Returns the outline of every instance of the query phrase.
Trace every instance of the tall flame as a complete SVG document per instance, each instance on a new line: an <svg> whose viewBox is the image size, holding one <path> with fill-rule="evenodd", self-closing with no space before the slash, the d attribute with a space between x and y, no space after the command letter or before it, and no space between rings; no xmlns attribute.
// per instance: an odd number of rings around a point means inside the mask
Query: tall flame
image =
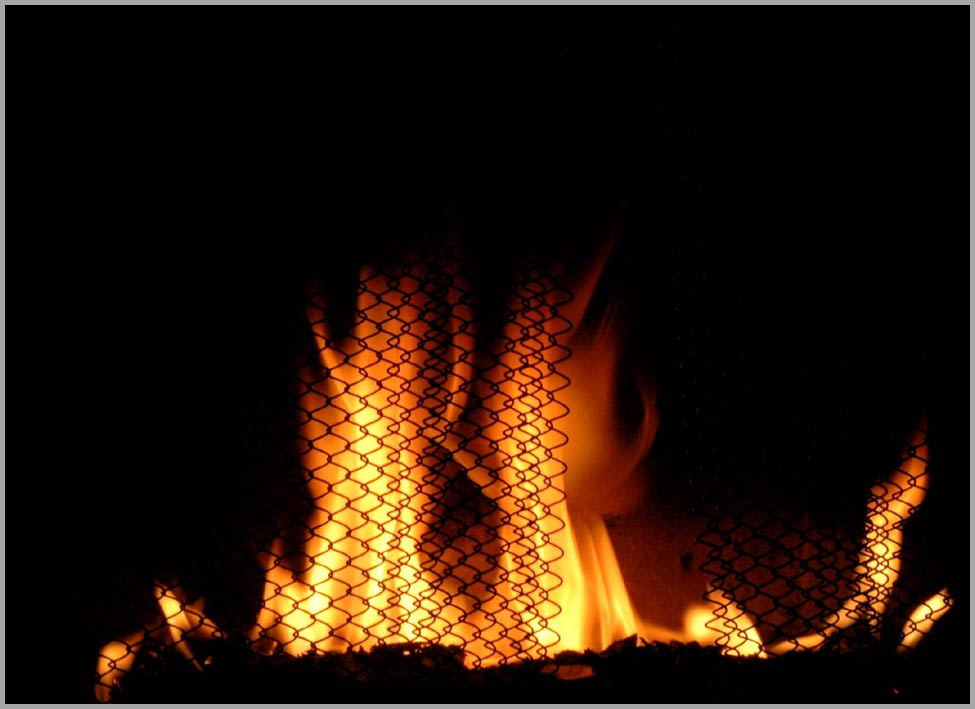
<svg viewBox="0 0 975 709"><path fill-rule="evenodd" d="M927 431L926 418L912 432L902 454L902 463L887 480L873 487L868 505L865 526L858 558L855 593L848 599L840 610L822 620L823 629L818 632L778 642L768 649L774 654L796 650L814 649L825 646L828 639L859 622L866 622L875 634L879 632L879 625L887 610L890 596L900 576L903 539L903 524L919 507L924 499L929 485Z"/></svg>
<svg viewBox="0 0 975 709"><path fill-rule="evenodd" d="M543 273L525 273L510 303L510 315L492 365L477 378L469 354L474 351L473 314L456 263L444 268L436 299L424 288L433 274L424 262L415 263L390 279L369 266L362 269L357 322L347 340L338 343L329 330L324 298L315 295L308 310L320 361L301 372L305 389L299 407L308 414L300 433L309 444L301 462L311 474L308 491L316 506L309 524L313 533L301 555L304 565L285 564L280 543L269 553L264 603L251 637L271 639L288 654L367 648L381 641L461 643L473 664L492 663L511 657L534 658L552 650L600 647L639 631L598 505L602 494L631 473L651 444L657 421L652 399L647 394L637 434L623 437L615 425L618 322L610 310L591 336L572 338L572 358L561 342L582 318L609 252L604 248L580 283L570 305ZM446 577L435 572L419 546L431 529L424 512L435 505L436 482L445 465L457 465L499 511L494 532L500 542L496 568L478 568L473 589L455 571ZM472 420L465 417L471 396L480 401Z"/></svg>
<svg viewBox="0 0 975 709"><path fill-rule="evenodd" d="M764 646L754 618L718 587L707 591L704 603L687 607L682 630L662 628L643 621L632 606L603 517L626 487L654 440L658 419L652 388L636 376L642 410L629 430L620 425L616 398L622 366L620 317L613 302L593 313L594 293L613 244L607 239L580 278L570 283L575 299L556 287L553 276L527 267L520 275L499 340L487 348L479 341L468 286L458 262L448 258L430 262L413 255L392 275L368 266L361 269L356 321L347 337L338 338L328 319L329 304L320 292L311 294L306 313L315 344L315 358L300 370L300 452L312 507L304 547L295 550L280 538L262 555L265 571L264 600L249 634L257 649L294 655L367 649L379 643L416 642L463 646L468 665L483 666L514 658L538 658L561 650L599 648L638 633L646 638L718 644L726 654L761 657L823 646L832 635L863 620L876 630L900 574L901 525L923 501L928 484L926 439L919 428L909 442L902 466L871 491L860 553L856 593L814 633ZM218 637L221 630L204 614L202 598L191 602L176 584L156 584L159 626L108 643L99 653L97 697L107 701L111 686L133 667L137 653L148 641L166 643L199 667L188 640ZM481 521L481 532L459 523L449 543L429 545L428 540L444 534L443 492L461 478L471 490L461 504L481 505L469 518ZM918 608L904 627L902 649L911 649L951 605L946 588Z"/></svg>
<svg viewBox="0 0 975 709"><path fill-rule="evenodd" d="M449 590L436 587L422 569L417 545L427 530L420 516L431 500L424 479L430 468L431 451L463 409L464 392L460 388L468 365L459 358L470 335L457 330L455 324L470 319L456 289L447 294L449 338L440 359L449 369L430 367L429 341L438 337L425 317L425 309L434 307L414 276L407 276L385 297L363 288L357 307L363 315L343 353L331 340L324 316L325 303L318 296L307 310L319 352L321 370L311 365L300 372L306 388L299 405L308 416L299 429L302 440L309 442L301 461L310 474L307 491L316 504L308 524L313 534L304 551L305 566L285 567L279 545L269 557L265 598L254 632L277 640L286 652L333 651L374 644L379 639L397 641L440 641L450 636L451 618L439 610L450 607ZM362 270L363 284L377 276L372 268Z"/></svg>

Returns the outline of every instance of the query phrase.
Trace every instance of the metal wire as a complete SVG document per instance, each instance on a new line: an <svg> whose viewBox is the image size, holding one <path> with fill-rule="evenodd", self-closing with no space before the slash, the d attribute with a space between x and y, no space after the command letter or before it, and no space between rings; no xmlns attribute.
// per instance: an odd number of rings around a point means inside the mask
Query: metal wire
<svg viewBox="0 0 975 709"><path fill-rule="evenodd" d="M251 502L249 534L230 567L254 570L248 557L260 558L263 592L224 588L216 621L198 605L198 596L175 582L154 585L159 610L130 622L130 631L101 649L97 682L104 694L135 666L135 655L177 648L191 664L200 662L192 643L222 637L267 655L342 652L399 644L454 645L468 653L472 667L547 656L560 638L550 623L563 610L552 594L564 581L551 567L565 552L552 538L566 527L561 515L566 464L559 456L568 439L559 427L568 410L560 397L569 382L558 366L571 355L563 337L573 326L559 311L573 296L544 261L525 259L510 273L512 289L501 308L483 298L482 277L452 237L415 243L408 251L378 255L361 271L356 302L349 313L326 281L311 282L305 296L302 343L292 387L293 425L286 428L288 456L276 452ZM857 650L876 645L891 623L907 621L899 641L924 635L950 604L947 597L893 613L893 590L902 571L902 526L921 503L927 484L927 430L919 425L896 473L878 481L867 497L865 526L857 530L822 527L808 512L773 495L732 495L716 500L699 541L710 551L702 569L710 576L718 645L735 648L743 614L749 615L769 655L801 648Z"/></svg>
<svg viewBox="0 0 975 709"><path fill-rule="evenodd" d="M569 381L556 370L569 351L557 340L571 325L557 314L559 304L571 298L539 264L525 264L497 322L475 322L476 301L468 268L452 243L427 243L362 269L357 301L348 332L337 332L331 323L348 321L347 313L336 313L322 285L313 285L307 296L308 322L314 336L299 361L297 440L297 461L312 504L301 533L279 537L264 551L265 566L276 580L267 588L255 643L265 651L293 653L352 650L396 642L459 644L480 663L542 656L559 637L547 631L549 620L561 611L549 593L562 583L549 564L563 554L550 537L564 525L553 508L565 498L558 479L566 469L557 452L566 439L556 426L566 410L557 397Z"/></svg>
<svg viewBox="0 0 975 709"><path fill-rule="evenodd" d="M859 527L833 527L818 525L811 514L767 491L749 496L725 492L699 541L708 548L708 558L702 568L712 576L712 587L720 592L708 598L718 606L714 614L720 618L743 610L753 616L767 651L775 655L798 650L840 649L846 651L868 651L884 641L899 643L902 650L914 648L923 632L906 639L918 625L911 620L900 634L892 626L903 623L909 610L903 598L898 609L895 591L904 585L902 576L917 576L918 568L905 567L903 526L921 505L928 487L927 424L922 421L913 431L895 473L877 480L869 491ZM714 623L714 629L724 634L718 644L734 645L733 633L728 624ZM950 606L947 595L938 597Z"/></svg>

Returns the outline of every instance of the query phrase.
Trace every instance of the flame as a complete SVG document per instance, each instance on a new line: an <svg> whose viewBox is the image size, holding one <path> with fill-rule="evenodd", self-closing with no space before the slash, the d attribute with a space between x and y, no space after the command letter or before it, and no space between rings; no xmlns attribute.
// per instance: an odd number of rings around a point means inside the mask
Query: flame
<svg viewBox="0 0 975 709"><path fill-rule="evenodd" d="M320 361L301 372L305 390L299 407L309 413L300 435L310 443L302 462L311 473L308 492L317 505L309 524L314 533L302 553L303 565L286 564L280 543L269 553L264 601L251 638L270 640L287 654L366 649L380 642L432 642L462 645L472 664L492 664L511 657L534 658L556 650L601 647L639 631L599 508L603 494L631 473L651 444L657 423L652 398L644 395L644 413L637 433L623 438L615 425L618 320L611 308L591 336L572 338L572 357L561 342L582 317L609 252L603 248L578 286L573 304L542 273L525 273L510 303L510 315L493 365L478 379L466 353L474 352L473 314L457 269L446 268L436 301L424 289L432 274L422 261L392 278L363 267L357 309L361 316L347 340L338 343L329 331L324 298L315 295L308 310ZM457 466L498 509L495 533L501 545L493 568L477 568L480 579L472 588L455 569L445 576L434 572L419 545L432 530L424 512L435 505L436 482L447 465ZM480 403L472 421L464 417L475 393Z"/></svg>
<svg viewBox="0 0 975 709"><path fill-rule="evenodd" d="M720 646L723 654L743 657L756 656L762 658L767 657L753 618L740 607L728 593L713 589L706 596L707 604L695 604L685 612L684 629L688 638L701 644Z"/></svg>
<svg viewBox="0 0 975 709"><path fill-rule="evenodd" d="M809 650L824 647L829 638L861 621L865 621L876 636L879 632L879 625L887 610L889 598L899 578L901 567L901 552L903 541L903 524L922 504L929 486L927 433L927 422L924 418L912 432L902 454L902 463L886 481L873 486L868 504L865 526L856 571L857 589L838 612L822 619L823 629L819 632L780 641L768 649L773 655L796 650Z"/></svg>
<svg viewBox="0 0 975 709"><path fill-rule="evenodd" d="M865 619L875 631L900 574L901 525L923 501L929 481L923 424L911 437L902 466L871 491L859 559L857 591L837 613L822 620L823 631L764 646L754 618L726 592L714 587L685 612L683 630L665 629L642 620L633 607L602 515L633 491L633 474L654 441L658 420L651 386L636 378L642 412L629 431L619 424L616 397L623 368L621 319L612 300L599 312L591 312L595 290L613 244L608 239L573 286L574 300L543 272L525 269L510 300L500 340L490 348L478 340L472 302L460 264L450 258L433 263L411 254L398 272L384 273L369 265L361 269L356 321L345 338L337 337L327 316L329 304L321 292L311 294L306 312L317 356L300 370L300 455L313 508L307 523L310 534L300 549L278 538L261 557L265 571L263 602L248 635L261 652L295 655L368 649L380 643L433 643L462 646L469 667L543 657L565 650L599 649L631 636L719 645L726 655L762 658L795 650L822 648L832 635ZM131 667L149 639L174 648L199 669L191 642L221 636L220 628L205 615L203 599L189 600L177 584L156 583L159 627L107 643L98 656L96 698L107 702L111 688ZM428 543L444 534L440 495L459 479L467 482L466 503L476 497L484 530L464 529L445 544ZM903 632L902 650L913 648L952 604L946 588L914 610Z"/></svg>
<svg viewBox="0 0 975 709"><path fill-rule="evenodd" d="M262 605L249 634L258 649L295 655L371 648L378 643L413 642L462 645L470 666L541 657L565 649L601 648L641 631L661 630L640 621L632 607L601 512L614 503L609 493L625 484L653 442L657 424L655 403L646 382L640 382L642 414L634 431L623 434L617 422L615 394L618 387L620 323L614 306L588 316L589 328L580 328L613 242L607 239L570 291L557 288L550 274L529 268L520 275L500 338L485 359L475 360L478 345L466 282L456 261L430 263L409 254L401 271L390 275L368 265L361 270L356 322L347 338L337 339L326 316L329 305L321 294L311 295L307 313L318 356L301 370L300 421L301 463L308 473L307 494L314 504L305 546L295 551L279 538L263 556L265 583ZM447 544L434 559L422 544L433 535L437 497L456 476L466 478L489 504L490 532L473 541L471 553ZM153 638L174 648L199 668L189 640L219 636L221 630L204 615L202 598L190 604L177 587L157 584L156 598L163 621ZM145 639L132 637L105 645L98 660L100 700L129 668Z"/></svg>
<svg viewBox="0 0 975 709"><path fill-rule="evenodd" d="M127 636L120 640L111 641L101 648L96 664L96 670L98 678L95 689L96 699L100 702L109 702L112 690L119 682L133 667L142 643L142 633L138 633Z"/></svg>
<svg viewBox="0 0 975 709"><path fill-rule="evenodd" d="M165 621L162 627L170 634L166 645L176 649L197 669L202 669L192 651L188 639L206 640L221 636L221 631L210 619L205 616L203 610L205 599L201 597L190 603L178 585L167 585L157 582L154 589L156 599Z"/></svg>
<svg viewBox="0 0 975 709"><path fill-rule="evenodd" d="M222 637L222 632L204 613L205 600L201 597L192 601L177 583L167 583L156 580L154 584L154 593L158 615L152 625L118 639L109 642L100 649L96 664L98 679L95 689L96 699L101 702L109 702L112 690L126 674L131 671L142 649L149 644L173 648L181 654L198 670L202 669L191 648L189 640L205 640Z"/></svg>
<svg viewBox="0 0 975 709"><path fill-rule="evenodd" d="M916 647L931 631L936 621L945 615L951 607L953 600L947 588L943 588L917 607L910 615L902 630L902 639L898 649L899 653L906 654Z"/></svg>
<svg viewBox="0 0 975 709"><path fill-rule="evenodd" d="M900 577L904 522L912 516L923 502L929 486L927 432L927 420L923 419L912 432L902 452L902 464L884 481L871 488L862 540L856 570L856 590L839 611L822 618L820 631L802 636L787 638L765 648L752 617L739 606L727 592L712 587L706 598L711 603L692 606L685 613L685 636L697 642L720 645L724 654L765 658L790 652L823 649L830 638L860 622L866 622L874 635L879 637L881 623L887 612L890 597ZM952 603L946 588L916 608L902 630L903 639L898 649L902 652L910 650L930 631L936 621L946 613Z"/></svg>
<svg viewBox="0 0 975 709"><path fill-rule="evenodd" d="M929 476L927 471L928 451L926 440L926 420L912 432L905 451L905 460L886 482L871 489L871 501L869 505L863 546L859 558L862 573L858 574L860 589L841 614L847 624L866 615L874 628L886 611L889 597L899 577L901 566L901 550L903 542L903 523L919 508L925 497L929 484Z"/></svg>
<svg viewBox="0 0 975 709"><path fill-rule="evenodd" d="M431 449L443 439L446 427L458 420L466 395L460 387L471 367L460 358L464 347L471 347L471 336L458 328L471 317L456 288L447 292L447 342L425 318L425 309L435 307L414 276L403 276L398 288L381 296L364 287L357 305L362 317L344 351L331 342L320 296L308 310L325 377L312 365L300 373L306 388L299 405L309 415L300 428L301 439L310 442L301 462L311 474L307 491L317 505L308 523L313 535L304 551L305 567L290 567L282 563L282 547L272 549L263 606L253 634L274 639L289 654L368 647L379 641L463 641L451 635L450 590L438 586L423 568L417 545L428 530L420 515L431 500L425 478L431 467ZM439 338L445 350L433 368L428 345ZM361 273L363 285L378 276L375 270L366 267Z"/></svg>

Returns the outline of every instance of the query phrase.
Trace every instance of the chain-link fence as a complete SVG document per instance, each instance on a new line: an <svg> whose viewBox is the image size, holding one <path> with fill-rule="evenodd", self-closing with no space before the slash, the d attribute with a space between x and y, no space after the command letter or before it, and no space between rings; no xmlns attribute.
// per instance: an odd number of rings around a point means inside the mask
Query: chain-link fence
<svg viewBox="0 0 975 709"><path fill-rule="evenodd" d="M228 661L314 662L343 678L372 683L402 670L472 673L523 664L560 678L589 675L579 654L634 635L647 641L705 642L734 659L747 654L764 663L797 651L915 651L953 604L950 588L926 588L906 548L905 535L930 486L926 420L914 427L896 470L861 490L841 489L860 513L823 519L814 507L739 478L733 489L711 484L696 509L703 529L697 538L708 583L696 599L707 611L699 626L653 630L632 607L594 498L639 468L656 431L654 393L646 384L626 420L604 428L607 413L616 410L618 377L599 378L618 364L618 314L598 283L608 252L601 251L574 271L553 259L525 257L485 269L454 232L375 254L355 268L354 297L350 297L348 275L324 274L307 280L294 315L297 347L276 410L267 414L260 452L244 480L232 554L206 562L204 570L145 583L153 602L117 607L119 633L98 652L96 693L102 700L175 662L183 673L204 675ZM645 382L640 372L625 381Z"/></svg>

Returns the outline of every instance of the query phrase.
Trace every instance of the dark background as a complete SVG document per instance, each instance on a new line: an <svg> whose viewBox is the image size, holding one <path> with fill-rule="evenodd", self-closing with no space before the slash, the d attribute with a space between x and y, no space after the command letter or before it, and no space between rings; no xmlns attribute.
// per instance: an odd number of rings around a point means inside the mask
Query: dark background
<svg viewBox="0 0 975 709"><path fill-rule="evenodd" d="M541 32L474 42L466 25L440 36L394 41L351 26L352 42L276 29L274 42L182 28L163 38L136 26L101 43L64 45L38 27L22 29L23 53L12 54L9 211L10 390L7 490L7 698L12 701L89 701L94 657L122 577L148 580L160 569L196 564L229 548L240 497L239 474L263 454L265 425L277 404L290 316L302 274L404 234L458 222L506 250L588 236L609 216L622 216L624 227L614 268L628 295L636 329L630 351L658 373L663 422L656 454L667 472L658 485L676 496L693 477L728 486L756 477L818 504L831 495L822 476L858 482L887 472L907 429L921 415L931 416L933 538L941 543L936 561L960 593L955 623L968 621L968 299L966 93L964 14L944 11L934 20L812 22L794 15L724 14L621 26Z"/></svg>

